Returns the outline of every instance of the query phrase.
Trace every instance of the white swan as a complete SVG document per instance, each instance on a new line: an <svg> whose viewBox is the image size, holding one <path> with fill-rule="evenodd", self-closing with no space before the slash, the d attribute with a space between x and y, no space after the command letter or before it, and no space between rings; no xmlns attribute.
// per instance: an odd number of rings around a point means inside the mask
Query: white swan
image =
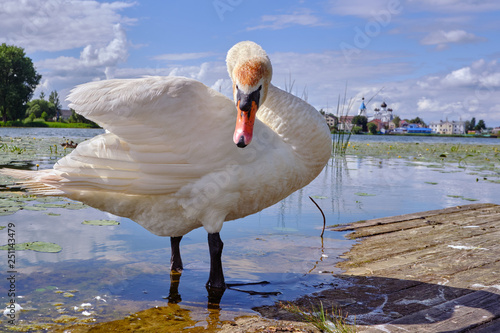
<svg viewBox="0 0 500 333"><path fill-rule="evenodd" d="M257 44L247 41L236 44L229 50L226 61L229 74L233 82L234 103L221 94L192 79L177 77L149 77L138 79L97 81L78 86L69 95L70 107L80 114L100 124L107 132L82 143L70 154L58 161L51 170L31 171L4 170L0 172L26 180L22 183L34 194L65 196L119 216L130 218L156 235L171 237L172 254L171 266L174 271L183 269L178 245L182 236L192 230L203 226L207 230L211 259L210 276L206 286L217 288L226 288L221 263L222 243L219 234L224 221L234 220L257 212L281 200L309 183L319 174L331 155L331 142L329 130L324 120L314 108L302 100L270 84L273 68L264 50Z"/></svg>

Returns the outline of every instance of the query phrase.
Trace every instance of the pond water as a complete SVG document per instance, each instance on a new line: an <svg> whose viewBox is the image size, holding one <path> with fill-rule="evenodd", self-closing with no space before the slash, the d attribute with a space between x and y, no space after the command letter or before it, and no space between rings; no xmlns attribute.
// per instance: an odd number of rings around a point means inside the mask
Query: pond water
<svg viewBox="0 0 500 333"><path fill-rule="evenodd" d="M168 306L183 313L184 327L200 326L213 328L241 313L253 313L252 307L272 304L279 300L290 300L304 294L343 283L334 276L339 270L334 267L340 255L351 247L353 242L343 238L344 233L326 231L323 240L319 237L323 223L321 214L308 197L312 195L325 213L328 225L341 224L362 220L481 202L500 203L498 171L443 163L438 164L384 157L348 155L344 158L330 161L321 174L308 186L279 203L255 215L226 223L220 235L224 242L223 263L227 281L270 281L267 285L240 288L254 292L280 292L276 295L252 294L230 289L225 292L218 307L208 306L208 296L204 286L208 278L209 258L206 232L200 228L183 237L181 251L185 269L178 284L171 284L169 273L170 239L153 235L129 219L116 217L62 198L22 198L0 186L0 199L18 202L24 208L0 216L0 226L13 225L16 243L40 241L58 244L63 249L56 253L16 251L15 276L16 301L24 310L16 315L18 325L35 325L104 321L123 318L131 313L155 307ZM68 129L0 129L0 137L24 137L36 143L72 140L79 142L102 132L102 130ZM64 153L59 150L56 155L45 147L44 154L34 154L31 161L16 161L20 168L50 167ZM376 136L352 136L351 142L362 143L387 140L433 143L456 138L392 137ZM10 275L6 251L1 251L0 299L5 305L10 301L7 279ZM119 225L101 226L81 224L89 220L116 220ZM0 231L0 245L8 244L8 227ZM496 139L479 139L481 144L496 144ZM10 325L5 316L0 325L2 330ZM468 138L451 141L462 144L473 142Z"/></svg>

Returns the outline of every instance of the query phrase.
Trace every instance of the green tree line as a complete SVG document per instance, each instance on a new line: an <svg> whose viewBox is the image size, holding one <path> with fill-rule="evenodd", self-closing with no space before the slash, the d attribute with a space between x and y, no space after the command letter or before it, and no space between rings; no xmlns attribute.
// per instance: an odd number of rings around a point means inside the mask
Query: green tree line
<svg viewBox="0 0 500 333"><path fill-rule="evenodd" d="M8 121L17 126L29 126L35 123L40 124L44 124L48 121L63 121L61 113L61 106L59 94L55 90L50 93L48 100L45 99L45 92L41 93L38 99L32 99L34 92L42 77L36 70L31 58L27 57L23 48L3 43L0 46L0 115L5 126ZM98 127L96 124L77 114L73 111L71 116L67 121L71 123L84 123L88 124L92 127Z"/></svg>

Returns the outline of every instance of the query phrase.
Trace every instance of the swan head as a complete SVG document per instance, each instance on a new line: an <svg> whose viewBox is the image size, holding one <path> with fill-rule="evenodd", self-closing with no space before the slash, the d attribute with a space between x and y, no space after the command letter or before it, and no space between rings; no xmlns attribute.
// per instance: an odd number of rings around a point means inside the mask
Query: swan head
<svg viewBox="0 0 500 333"><path fill-rule="evenodd" d="M254 123L256 118L256 114L259 108L265 101L272 76L272 67L269 59L266 53L257 43L246 41L237 44L229 50L226 60L229 74L233 83L233 95L237 110L237 120L233 140L238 147L243 148L247 146L252 140Z"/></svg>

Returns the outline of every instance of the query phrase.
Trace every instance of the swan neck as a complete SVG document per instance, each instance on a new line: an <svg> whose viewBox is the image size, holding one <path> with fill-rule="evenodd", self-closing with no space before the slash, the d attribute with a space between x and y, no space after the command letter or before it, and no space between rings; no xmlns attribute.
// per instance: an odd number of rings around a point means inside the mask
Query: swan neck
<svg viewBox="0 0 500 333"><path fill-rule="evenodd" d="M318 111L305 101L270 84L267 98L257 116L262 121L266 124L281 137L284 142L291 148L297 159L301 161L308 167L321 170L331 156L331 135L328 127L324 119Z"/></svg>

